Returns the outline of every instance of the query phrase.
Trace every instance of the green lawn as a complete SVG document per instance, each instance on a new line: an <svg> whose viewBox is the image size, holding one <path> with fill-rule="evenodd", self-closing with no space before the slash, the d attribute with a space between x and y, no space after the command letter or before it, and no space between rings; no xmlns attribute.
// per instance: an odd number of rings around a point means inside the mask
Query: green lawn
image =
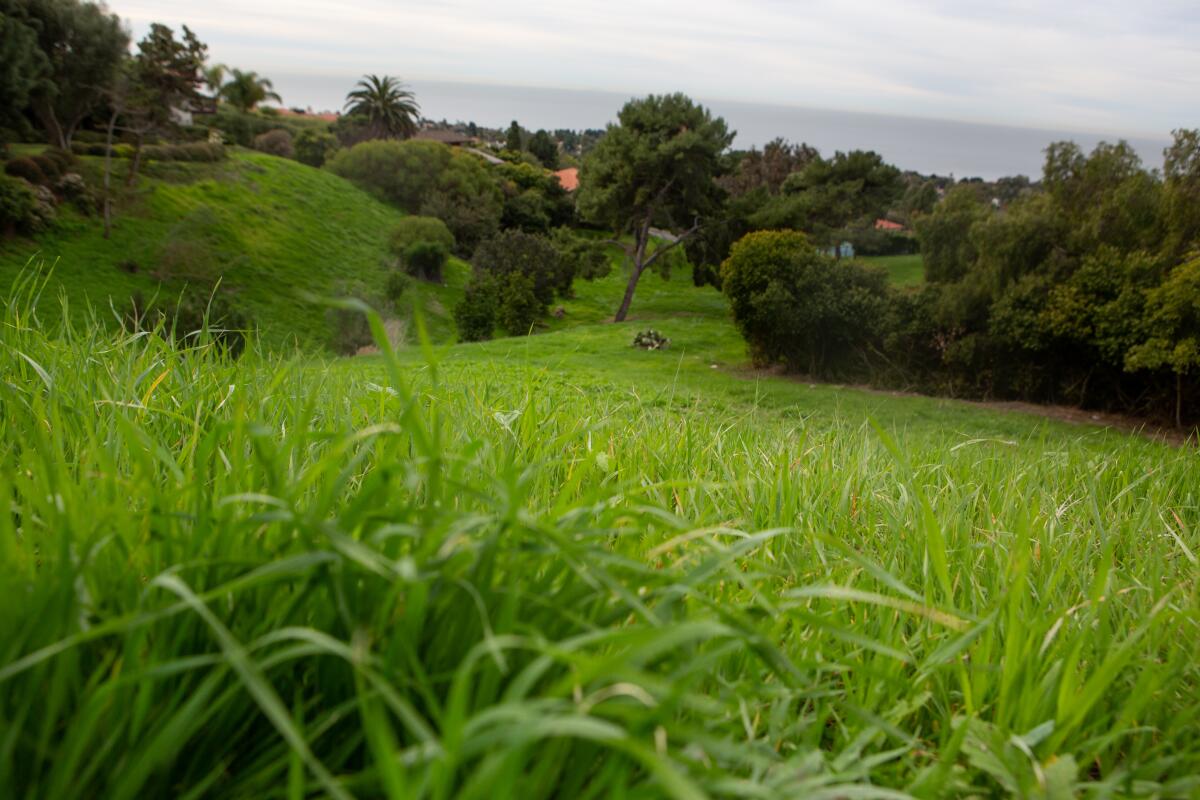
<svg viewBox="0 0 1200 800"><path fill-rule="evenodd" d="M897 286L913 286L921 284L924 280L923 261L920 254L911 255L860 257L859 260L869 265L882 267L887 270L892 283Z"/></svg>

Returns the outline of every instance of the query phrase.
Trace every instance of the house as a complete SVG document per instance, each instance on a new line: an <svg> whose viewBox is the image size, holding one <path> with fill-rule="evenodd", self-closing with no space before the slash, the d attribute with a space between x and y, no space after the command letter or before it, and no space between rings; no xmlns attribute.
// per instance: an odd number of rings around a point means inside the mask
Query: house
<svg viewBox="0 0 1200 800"><path fill-rule="evenodd" d="M875 219L874 228L877 230L900 233L906 231L905 225L903 225L884 218Z"/></svg>
<svg viewBox="0 0 1200 800"><path fill-rule="evenodd" d="M572 192L579 188L579 172L578 168L566 168L568 169L557 170L554 174L558 181L567 192Z"/></svg>
<svg viewBox="0 0 1200 800"><path fill-rule="evenodd" d="M855 256L855 250L853 244L847 241L843 241L839 245L826 247L822 252L826 255L836 259L853 259Z"/></svg>
<svg viewBox="0 0 1200 800"><path fill-rule="evenodd" d="M169 110L171 120L175 123L182 126L190 126L195 124L195 115L211 115L217 112L217 101L214 97L200 96L188 100L179 106L172 106Z"/></svg>

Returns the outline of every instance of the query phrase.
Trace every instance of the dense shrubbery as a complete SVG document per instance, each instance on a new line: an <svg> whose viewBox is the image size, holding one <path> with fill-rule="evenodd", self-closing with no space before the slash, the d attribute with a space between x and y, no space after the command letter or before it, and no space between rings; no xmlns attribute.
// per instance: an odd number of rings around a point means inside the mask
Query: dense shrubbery
<svg viewBox="0 0 1200 800"><path fill-rule="evenodd" d="M439 242L419 241L408 246L403 255L403 263L408 274L426 281L441 283L443 279L443 269L449 257L449 249Z"/></svg>
<svg viewBox="0 0 1200 800"><path fill-rule="evenodd" d="M286 130L280 128L276 128L256 136L253 145L255 149L268 154L284 158L293 158L295 151L292 135Z"/></svg>
<svg viewBox="0 0 1200 800"><path fill-rule="evenodd" d="M492 177L477 157L456 151L440 143L425 141L374 140L338 151L328 163L329 170L411 213L437 217L443 220L455 236L457 251L460 255L469 255L473 248L498 228L502 210L501 193Z"/></svg>
<svg viewBox="0 0 1200 800"><path fill-rule="evenodd" d="M476 274L466 286L464 298L454 309L454 319L460 340L469 342L489 340L492 336L496 325L497 292L492 282L487 276Z"/></svg>
<svg viewBox="0 0 1200 800"><path fill-rule="evenodd" d="M339 147L336 137L328 131L311 128L306 128L294 137L295 158L302 163L318 168L323 166L326 162Z"/></svg>
<svg viewBox="0 0 1200 800"><path fill-rule="evenodd" d="M226 148L221 144L206 142L188 142L183 144L147 145L141 149L141 156L144 160L195 162L216 162L227 158ZM107 149L106 145L102 143L73 142L71 148L72 154L103 157ZM122 143L112 145L112 156L116 158L129 159L135 157L136 151L132 145Z"/></svg>
<svg viewBox="0 0 1200 800"><path fill-rule="evenodd" d="M495 322L510 335L525 335L545 312L556 294L564 295L569 291L571 282L570 265L561 258L558 251L546 237L512 229L503 231L482 243L476 251L473 261L474 271L462 306L483 302L495 309ZM460 307L461 314L466 314L474 330L482 330L483 324L470 319L471 310ZM460 336L467 337L460 325ZM456 311L456 319L460 318L460 311Z"/></svg>
<svg viewBox="0 0 1200 800"><path fill-rule="evenodd" d="M395 224L390 235L390 246L393 253L402 257L409 247L419 242L428 242L442 245L448 251L453 251L455 244L455 239L453 234L442 220L434 217L418 216L406 216Z"/></svg>
<svg viewBox="0 0 1200 800"><path fill-rule="evenodd" d="M569 224L574 216L574 208L571 198L553 173L548 173L541 167L522 163L497 165L494 169L500 180L504 198L501 226L505 228L517 228L530 233L545 233L553 228Z"/></svg>
<svg viewBox="0 0 1200 800"><path fill-rule="evenodd" d="M41 219L35 214L36 198L28 183L23 180L5 175L0 175L0 235L10 235L14 233L30 233L35 231Z"/></svg>
<svg viewBox="0 0 1200 800"><path fill-rule="evenodd" d="M748 343L755 362L762 365L779 362L814 375L827 376L845 373L879 334L879 325L887 310L888 288L884 272L851 263L839 263L817 251L803 234L786 231L762 231L748 235L735 244L722 269L723 289L729 298L736 324Z"/></svg>
<svg viewBox="0 0 1200 800"><path fill-rule="evenodd" d="M1177 423L1195 416L1200 396L1200 210L1200 141L1196 132L1180 131L1168 151L1163 176L1146 169L1129 146L1100 144L1089 156L1068 142L1049 147L1040 191L1022 189L1006 207L996 210L968 186L957 187L917 222L928 285L912 292L884 292L857 267L825 264L783 233L755 233L738 244L723 269L736 320L758 361L781 362L819 374L853 375L878 382L961 396L1019 398L1174 417ZM806 307L829 308L832 317L810 316Z"/></svg>
<svg viewBox="0 0 1200 800"><path fill-rule="evenodd" d="M24 180L32 184L45 184L47 177L36 161L27 157L23 157L10 160L5 163L4 171L6 175Z"/></svg>

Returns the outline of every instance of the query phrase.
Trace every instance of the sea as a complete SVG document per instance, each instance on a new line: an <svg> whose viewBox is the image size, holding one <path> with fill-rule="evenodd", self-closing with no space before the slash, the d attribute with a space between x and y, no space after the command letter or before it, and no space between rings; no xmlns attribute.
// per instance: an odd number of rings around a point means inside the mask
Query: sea
<svg viewBox="0 0 1200 800"><path fill-rule="evenodd" d="M1133 137L903 116L899 115L708 99L697 94L696 99L722 117L736 133L735 148L759 147L777 137L813 145L824 155L856 149L873 150L898 167L926 174L990 180L1005 176L1025 175L1035 179L1041 174L1044 150L1051 142L1071 140L1090 151L1097 143L1123 138L1134 147L1148 167L1160 168L1168 138ZM527 129L598 129L615 120L618 110L634 95L607 91L544 88L425 80L409 81L426 119L473 122L487 127L504 128L514 119ZM356 80L354 76L275 75L275 86L288 105L317 110L338 110Z"/></svg>

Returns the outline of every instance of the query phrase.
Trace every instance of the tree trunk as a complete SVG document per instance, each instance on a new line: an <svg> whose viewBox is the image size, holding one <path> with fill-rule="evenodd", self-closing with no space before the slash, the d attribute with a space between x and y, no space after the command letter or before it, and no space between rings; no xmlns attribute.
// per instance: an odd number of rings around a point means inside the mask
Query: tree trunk
<svg viewBox="0 0 1200 800"><path fill-rule="evenodd" d="M625 320L633 298L637 284L640 278L641 270L639 266L635 264L631 272L630 279L628 283L620 306L614 318L614 322L621 322Z"/></svg>
<svg viewBox="0 0 1200 800"><path fill-rule="evenodd" d="M137 178L142 152L142 147L145 134L138 132L134 155L126 184L132 188Z"/></svg>
<svg viewBox="0 0 1200 800"><path fill-rule="evenodd" d="M63 149L68 149L69 145L65 140L63 131L53 107L48 100L41 98L33 104L34 112L42 122L52 144Z"/></svg>
<svg viewBox="0 0 1200 800"><path fill-rule="evenodd" d="M1182 420L1182 394L1183 372L1176 372L1176 408L1175 417L1176 427L1181 429L1183 427Z"/></svg>
<svg viewBox="0 0 1200 800"><path fill-rule="evenodd" d="M645 252L649 236L650 218L649 215L638 231L632 258L632 265L630 279L620 306L614 318L614 322L623 322L626 318L641 274L644 268Z"/></svg>
<svg viewBox="0 0 1200 800"><path fill-rule="evenodd" d="M113 142L118 112L114 111L111 116L107 132L103 180L104 192L103 210L104 238L109 239L111 230L111 167Z"/></svg>

